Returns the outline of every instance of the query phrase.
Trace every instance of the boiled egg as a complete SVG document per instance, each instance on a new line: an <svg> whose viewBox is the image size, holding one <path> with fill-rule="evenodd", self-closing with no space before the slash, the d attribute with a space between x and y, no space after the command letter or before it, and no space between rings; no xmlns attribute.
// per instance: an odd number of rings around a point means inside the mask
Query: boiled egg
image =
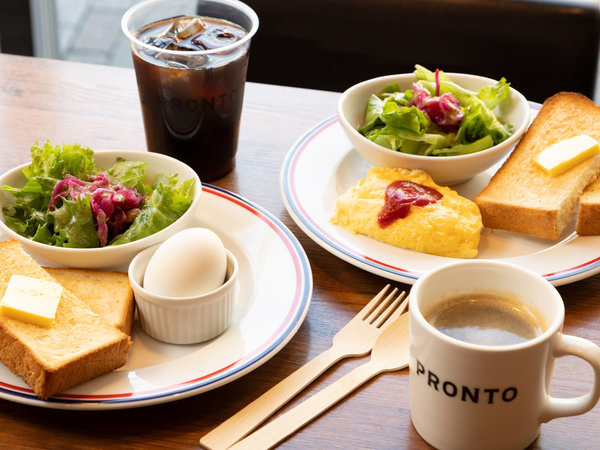
<svg viewBox="0 0 600 450"><path fill-rule="evenodd" d="M151 258L145 271L143 287L154 294L171 297L192 297L204 294L214 290L221 286L225 282L227 264L225 247L217 234L206 228L197 227L186 229L171 236L160 245Z"/></svg>

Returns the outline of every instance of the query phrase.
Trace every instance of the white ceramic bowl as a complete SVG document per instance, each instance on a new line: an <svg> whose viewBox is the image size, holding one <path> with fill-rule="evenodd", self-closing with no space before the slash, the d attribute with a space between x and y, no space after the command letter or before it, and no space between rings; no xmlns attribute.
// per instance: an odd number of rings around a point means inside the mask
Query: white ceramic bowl
<svg viewBox="0 0 600 450"><path fill-rule="evenodd" d="M137 151L109 151L96 151L94 155L96 166L100 168L108 168L112 166L118 156L128 160L136 160L148 162L147 177L151 182L158 174L179 174L179 182L190 179L195 179L194 196L193 201L190 207L176 222L150 236L126 244L96 248L63 248L35 242L15 232L6 225L2 208L6 193L0 193L0 230L5 237L19 240L24 250L33 256L42 264L48 264L82 268L122 268L127 266L135 255L145 248L163 241L177 232L187 227L191 222L202 191L200 179L194 170L184 163L168 156L156 153ZM28 163L11 170L0 176L0 186L7 185L21 188L27 180L22 172Z"/></svg>
<svg viewBox="0 0 600 450"><path fill-rule="evenodd" d="M226 282L215 290L199 296L182 298L169 297L155 294L143 288L144 276L148 263L160 244L144 250L133 259L128 270L130 283L134 292L138 315L142 329L148 334L156 339L173 344L189 344L201 342L214 338L227 329L230 325L235 303L237 281L239 268L237 260L231 252L226 249L227 259Z"/></svg>
<svg viewBox="0 0 600 450"><path fill-rule="evenodd" d="M409 89L416 80L415 74L389 75L368 80L353 86L344 92L338 102L337 110L339 121L354 148L362 157L375 167L388 167L412 169L422 169L428 172L438 184L449 185L464 181L489 168L511 151L529 125L530 113L528 103L524 96L514 89L510 87L510 97L497 106L494 112L507 122L513 125L513 135L503 142L488 149L473 154L445 157L439 157L415 155L390 150L375 143L360 134L357 130L364 122L364 114L367 101L371 94L379 94L384 87L393 82L397 82L402 90ZM479 76L455 73L446 73L452 81L469 90L475 91L484 86L494 84L495 80Z"/></svg>

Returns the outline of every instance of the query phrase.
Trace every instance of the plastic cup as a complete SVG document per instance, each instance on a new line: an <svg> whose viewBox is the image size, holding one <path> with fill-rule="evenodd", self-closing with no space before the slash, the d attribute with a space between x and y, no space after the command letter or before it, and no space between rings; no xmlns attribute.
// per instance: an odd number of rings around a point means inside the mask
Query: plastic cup
<svg viewBox="0 0 600 450"><path fill-rule="evenodd" d="M148 151L166 154L187 163L195 170L203 181L209 181L223 176L234 169L251 37L258 29L258 17L252 9L243 3L232 0L151 0L134 5L122 17L122 30L130 40L141 105ZM205 21L209 25L218 22L230 22L243 28L246 34L238 40L226 41L222 47L194 50L162 48L143 41L147 29L159 30L161 23L178 16L197 16L211 19Z"/></svg>

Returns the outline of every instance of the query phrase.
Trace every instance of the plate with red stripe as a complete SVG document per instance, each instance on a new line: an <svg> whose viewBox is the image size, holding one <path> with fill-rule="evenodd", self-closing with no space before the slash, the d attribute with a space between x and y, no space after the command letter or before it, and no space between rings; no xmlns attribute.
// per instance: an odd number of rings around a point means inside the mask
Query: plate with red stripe
<svg viewBox="0 0 600 450"><path fill-rule="evenodd" d="M308 236L329 252L355 266L388 279L413 284L422 274L454 259L399 248L361 235L356 235L328 221L334 213L336 199L360 179L365 177L370 166L353 148L343 131L336 116L332 116L313 127L298 139L286 155L280 174L280 187L285 207L293 219ZM494 259L507 261L535 271L555 285L567 284L590 276L600 272L600 236L580 236L575 233L575 225L573 221L557 242L499 230L483 229L476 259ZM483 189L500 166L501 163L463 183L451 187L460 194L471 199ZM532 118L537 112L541 105L531 103Z"/></svg>
<svg viewBox="0 0 600 450"><path fill-rule="evenodd" d="M234 193L215 186L204 184L201 200L192 225L213 229L221 238L225 246L234 253L240 264L237 301L231 326L221 335L207 342L193 345L175 345L163 343L146 335L135 320L132 332L133 345L126 365L120 369L93 379L45 401L36 397L28 386L0 363L0 398L14 402L55 409L93 410L131 408L163 403L199 394L228 383L250 372L271 358L288 343L297 331L306 316L312 295L312 275L307 258L300 244L286 226L265 209Z"/></svg>

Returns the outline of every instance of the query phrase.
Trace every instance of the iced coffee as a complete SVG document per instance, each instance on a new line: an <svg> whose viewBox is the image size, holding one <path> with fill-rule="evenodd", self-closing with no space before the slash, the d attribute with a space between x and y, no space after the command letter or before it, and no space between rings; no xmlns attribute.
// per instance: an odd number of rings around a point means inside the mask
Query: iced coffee
<svg viewBox="0 0 600 450"><path fill-rule="evenodd" d="M185 162L195 169L203 181L210 181L222 176L234 169L248 60L248 29L222 17L183 14L147 23L135 30L132 52L143 116L147 146L150 151L167 154Z"/></svg>

